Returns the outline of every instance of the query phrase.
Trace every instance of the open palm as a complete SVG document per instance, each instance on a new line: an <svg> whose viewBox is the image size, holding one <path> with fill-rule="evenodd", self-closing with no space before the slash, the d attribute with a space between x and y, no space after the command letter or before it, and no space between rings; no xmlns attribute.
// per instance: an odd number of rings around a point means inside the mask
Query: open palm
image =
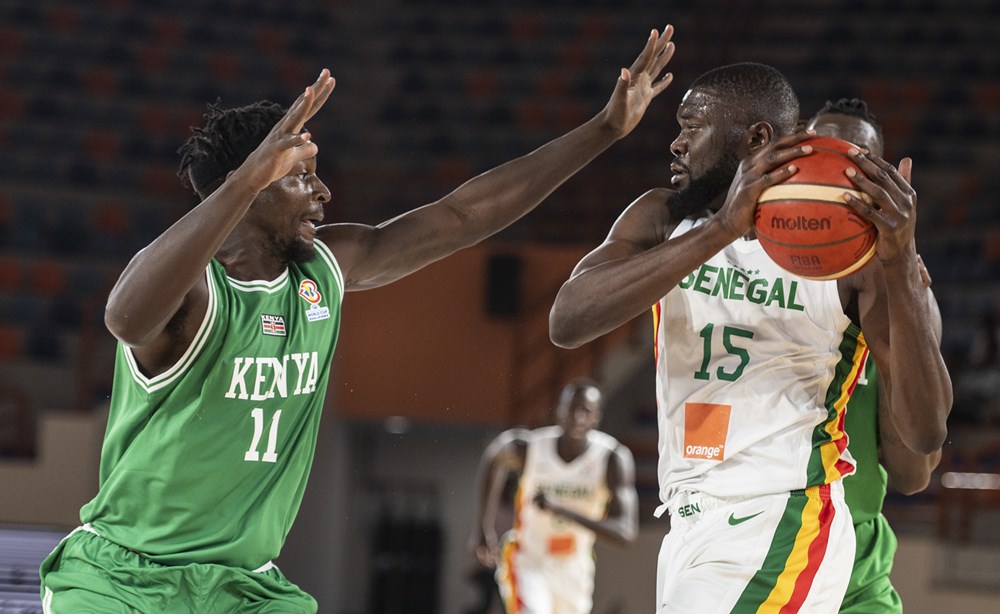
<svg viewBox="0 0 1000 614"><path fill-rule="evenodd" d="M642 118L651 101L669 86L673 78L672 72L658 77L672 57L675 47L671 39L674 29L669 25L660 33L653 29L642 51L631 66L627 69L623 68L611 97L604 110L605 118L608 124L621 138L630 133Z"/></svg>

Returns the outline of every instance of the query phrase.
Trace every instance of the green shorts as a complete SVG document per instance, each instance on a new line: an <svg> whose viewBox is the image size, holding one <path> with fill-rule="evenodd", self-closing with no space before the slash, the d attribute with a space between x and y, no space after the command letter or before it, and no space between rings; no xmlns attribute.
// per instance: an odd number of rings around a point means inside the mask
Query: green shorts
<svg viewBox="0 0 1000 614"><path fill-rule="evenodd" d="M897 546L897 540L886 519L880 514L874 518L855 525L856 551L854 564L847 592L840 610L840 614L867 614L871 613L902 614L902 601L889 579Z"/></svg>
<svg viewBox="0 0 1000 614"><path fill-rule="evenodd" d="M261 573L214 564L161 565L86 530L77 530L61 542L42 564L40 571L43 608L46 614L184 613L317 613L317 604L314 599L284 577L275 566Z"/></svg>

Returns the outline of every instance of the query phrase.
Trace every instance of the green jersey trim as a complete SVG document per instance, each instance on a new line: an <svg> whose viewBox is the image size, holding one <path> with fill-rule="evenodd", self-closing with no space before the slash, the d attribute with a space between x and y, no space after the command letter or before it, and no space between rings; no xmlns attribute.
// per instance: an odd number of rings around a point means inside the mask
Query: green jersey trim
<svg viewBox="0 0 1000 614"><path fill-rule="evenodd" d="M343 274L335 257L330 249L321 240L314 240L314 245L318 248L317 251L322 258L332 270L340 288L341 297L343 297L345 292L345 283Z"/></svg>
<svg viewBox="0 0 1000 614"><path fill-rule="evenodd" d="M204 346L214 327L217 313L217 291L211 273L210 264L205 270L206 279L208 288L208 304L205 316L192 342L180 359L166 371L152 378L146 377L138 366L131 348L122 343L122 350L130 372L134 381L147 393L152 393L169 385L177 379L193 362Z"/></svg>
<svg viewBox="0 0 1000 614"><path fill-rule="evenodd" d="M232 287L238 290L248 292L264 292L268 294L272 294L282 290L288 284L289 272L287 267L278 277L271 281L261 280L245 281L237 280L227 275L227 280Z"/></svg>

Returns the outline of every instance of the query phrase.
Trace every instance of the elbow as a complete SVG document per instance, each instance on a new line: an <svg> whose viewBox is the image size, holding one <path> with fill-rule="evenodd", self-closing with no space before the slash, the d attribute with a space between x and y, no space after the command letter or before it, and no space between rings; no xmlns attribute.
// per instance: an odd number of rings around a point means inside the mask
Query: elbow
<svg viewBox="0 0 1000 614"><path fill-rule="evenodd" d="M551 342L558 347L566 349L574 349L584 344L585 340L581 338L579 331L573 324L573 318L567 315L560 309L558 303L553 306L550 313L549 322L549 334Z"/></svg>
<svg viewBox="0 0 1000 614"><path fill-rule="evenodd" d="M638 531L636 526L629 525L622 527L620 531L616 533L613 541L615 545L621 548L627 548L633 545L637 541L638 535Z"/></svg>
<svg viewBox="0 0 1000 614"><path fill-rule="evenodd" d="M914 452L925 455L931 455L941 450L945 443L947 438L947 429L945 424L942 422L929 428L923 429L912 436L910 441L906 442L907 446Z"/></svg>
<svg viewBox="0 0 1000 614"><path fill-rule="evenodd" d="M558 347L566 349L575 349L592 340L585 332L585 327L581 325L582 321L581 315L566 307L568 299L562 298L562 290L555 300L549 316L549 334L551 342Z"/></svg>
<svg viewBox="0 0 1000 614"><path fill-rule="evenodd" d="M909 496L922 492L929 486L930 480L930 474L922 474L918 475L892 475L891 480L893 489L904 495Z"/></svg>
<svg viewBox="0 0 1000 614"><path fill-rule="evenodd" d="M550 318L550 324L549 333L551 342L558 347L565 349L574 349L580 347L584 342L575 335L567 327L553 323Z"/></svg>
<svg viewBox="0 0 1000 614"><path fill-rule="evenodd" d="M113 300L110 299L105 309L104 320L105 327L113 336L124 344L133 347L138 347L143 345L148 341L136 328L132 323L131 319L126 311L117 306Z"/></svg>

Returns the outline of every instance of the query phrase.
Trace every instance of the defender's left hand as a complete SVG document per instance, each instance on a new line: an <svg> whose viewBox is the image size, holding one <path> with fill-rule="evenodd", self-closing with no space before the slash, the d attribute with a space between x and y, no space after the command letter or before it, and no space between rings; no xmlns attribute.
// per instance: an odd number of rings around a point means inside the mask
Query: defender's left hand
<svg viewBox="0 0 1000 614"><path fill-rule="evenodd" d="M675 48L671 38L673 34L673 26L667 25L662 33L652 30L644 48L629 69L622 68L613 93L603 112L603 117L609 128L615 132L618 139L630 133L642 118L651 101L669 86L673 78L672 73L668 73L661 78L658 77L672 57Z"/></svg>
<svg viewBox="0 0 1000 614"><path fill-rule="evenodd" d="M898 169L879 157L852 149L852 159L864 173L860 175L850 168L845 173L860 191L870 197L869 202L845 193L845 201L858 213L875 224L878 231L877 256L883 262L888 262L908 253L916 254L914 241L916 218L917 195L910 183L913 161L909 158L903 158Z"/></svg>

